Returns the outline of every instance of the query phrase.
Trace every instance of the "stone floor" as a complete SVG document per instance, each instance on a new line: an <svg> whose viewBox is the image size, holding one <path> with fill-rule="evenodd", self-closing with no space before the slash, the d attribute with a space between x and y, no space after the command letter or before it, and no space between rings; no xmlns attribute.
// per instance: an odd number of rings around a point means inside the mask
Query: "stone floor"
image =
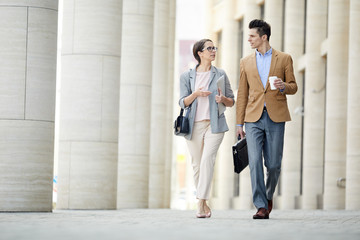
<svg viewBox="0 0 360 240"><path fill-rule="evenodd" d="M252 220L253 211L227 210L214 211L212 217L208 219L196 219L193 211L187 211L163 209L127 209L114 211L55 211L51 213L0 213L0 240L24 239L28 240L53 239L65 240L70 239L102 240L111 239L145 239L149 240L170 239L188 240L193 239L214 239L218 240L227 239L271 239L282 240L303 239L307 240L320 239L328 240L335 239L350 239L355 240L360 239L360 211L336 211L274 210L271 215L269 220Z"/></svg>

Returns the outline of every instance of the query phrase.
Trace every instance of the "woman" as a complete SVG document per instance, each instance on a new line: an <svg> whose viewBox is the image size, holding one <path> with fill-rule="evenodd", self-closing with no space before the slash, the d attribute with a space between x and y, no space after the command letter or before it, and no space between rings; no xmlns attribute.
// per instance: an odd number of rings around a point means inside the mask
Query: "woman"
<svg viewBox="0 0 360 240"><path fill-rule="evenodd" d="M211 62L215 60L217 49L210 39L202 39L194 44L193 50L193 54L198 63L197 67L182 74L180 80L180 97L179 104L183 109L188 108L189 114L190 132L186 136L188 148L192 158L192 164L194 172L194 179L197 193L195 194L198 200L198 207L196 215L199 218L211 217L211 211L206 201L209 199L211 184L215 162L217 152L224 136L224 132L228 131L228 127L226 121L223 111L218 109L224 106L231 107L234 105L234 95L225 71L212 66ZM220 86L223 82L223 93L218 86L218 79Z"/></svg>

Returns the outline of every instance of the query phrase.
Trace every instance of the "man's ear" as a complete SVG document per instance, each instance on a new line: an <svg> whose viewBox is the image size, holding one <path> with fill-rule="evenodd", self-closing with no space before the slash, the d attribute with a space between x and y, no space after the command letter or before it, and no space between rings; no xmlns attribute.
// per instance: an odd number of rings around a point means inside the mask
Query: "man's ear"
<svg viewBox="0 0 360 240"><path fill-rule="evenodd" d="M261 36L261 37L263 41L268 40L267 37L267 35L265 34Z"/></svg>

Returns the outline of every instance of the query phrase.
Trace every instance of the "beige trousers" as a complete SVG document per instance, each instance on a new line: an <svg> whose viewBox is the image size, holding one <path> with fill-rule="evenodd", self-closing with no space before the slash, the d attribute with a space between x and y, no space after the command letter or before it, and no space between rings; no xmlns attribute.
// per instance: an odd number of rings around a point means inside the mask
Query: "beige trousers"
<svg viewBox="0 0 360 240"><path fill-rule="evenodd" d="M210 121L201 121L194 123L193 130L192 139L187 141L188 148L192 158L192 165L194 172L194 179L196 190L196 197L199 199L209 199L210 193L211 184L217 152L222 141L225 133L221 133L213 134L211 131Z"/></svg>

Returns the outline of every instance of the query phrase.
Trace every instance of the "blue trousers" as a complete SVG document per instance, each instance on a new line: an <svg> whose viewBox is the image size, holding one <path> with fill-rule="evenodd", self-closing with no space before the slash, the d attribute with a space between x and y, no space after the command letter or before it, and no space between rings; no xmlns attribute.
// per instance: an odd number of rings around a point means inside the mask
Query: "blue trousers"
<svg viewBox="0 0 360 240"><path fill-rule="evenodd" d="M264 110L260 119L256 122L246 122L245 127L248 151L249 163L251 179L253 199L253 203L257 209L262 208L268 209L268 200L272 200L273 196L280 174L283 151L284 135L285 122L276 123L271 120L266 110ZM267 174L266 184L264 180L263 160L264 158L264 164L266 168L266 176Z"/></svg>

